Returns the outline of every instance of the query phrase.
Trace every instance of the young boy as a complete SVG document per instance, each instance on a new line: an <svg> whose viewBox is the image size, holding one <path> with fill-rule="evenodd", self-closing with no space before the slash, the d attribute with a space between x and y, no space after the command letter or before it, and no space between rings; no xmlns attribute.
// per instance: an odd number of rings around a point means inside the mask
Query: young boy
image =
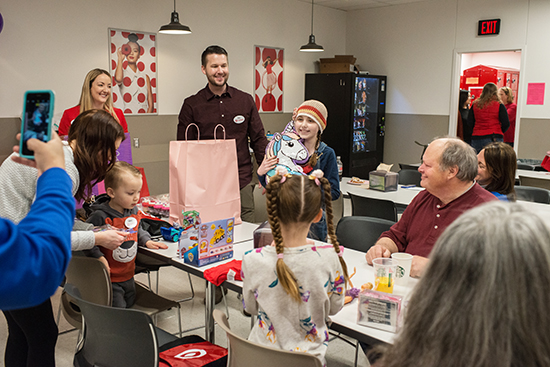
<svg viewBox="0 0 550 367"><path fill-rule="evenodd" d="M137 252L137 245L155 249L165 249L169 246L159 242L152 241L148 232L140 228L141 214L138 213L136 206L139 200L142 183L141 173L134 166L122 161L117 161L111 170L107 172L104 182L107 195L100 195L91 207L93 211L86 221L97 226L108 224L128 232L126 240L120 247L113 251L97 246L85 253L89 256L99 258L106 265L110 272L113 291L113 299L112 306L124 308L131 307L135 301L135 285L134 281L135 259Z"/></svg>

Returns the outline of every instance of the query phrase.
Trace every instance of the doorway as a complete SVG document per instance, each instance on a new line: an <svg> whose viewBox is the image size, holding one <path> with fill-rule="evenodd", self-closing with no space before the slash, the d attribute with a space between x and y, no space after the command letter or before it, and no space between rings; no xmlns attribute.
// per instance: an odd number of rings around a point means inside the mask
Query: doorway
<svg viewBox="0 0 550 367"><path fill-rule="evenodd" d="M451 96L451 107L449 125L449 135L456 136L457 132L457 126L458 102L461 87L465 89L469 89L475 97L478 97L480 91L483 87L482 78L476 81L472 74L479 65L485 66L478 68L489 74L496 74L495 80L489 80L500 86L509 86L515 90L514 103L517 103L516 124L514 135L514 148L517 152L518 141L520 125L520 105L518 97L523 93L521 81L521 69L523 52L520 48L516 50L492 51L470 52L462 52L456 51L455 55ZM471 78L468 81L468 75L464 75L465 69ZM510 86L515 82L514 89Z"/></svg>

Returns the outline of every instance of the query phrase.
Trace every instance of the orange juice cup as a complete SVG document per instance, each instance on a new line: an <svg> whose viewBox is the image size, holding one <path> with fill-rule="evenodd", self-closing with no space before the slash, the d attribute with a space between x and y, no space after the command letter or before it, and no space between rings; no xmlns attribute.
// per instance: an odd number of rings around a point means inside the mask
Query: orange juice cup
<svg viewBox="0 0 550 367"><path fill-rule="evenodd" d="M389 258L378 258L373 260L373 264L375 275L374 290L387 293L393 293L393 289L397 270L397 261L393 259Z"/></svg>

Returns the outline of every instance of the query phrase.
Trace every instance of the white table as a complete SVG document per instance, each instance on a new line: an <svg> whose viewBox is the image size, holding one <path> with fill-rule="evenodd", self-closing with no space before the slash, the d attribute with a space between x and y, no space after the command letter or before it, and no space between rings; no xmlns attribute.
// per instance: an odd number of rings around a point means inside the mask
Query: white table
<svg viewBox="0 0 550 367"><path fill-rule="evenodd" d="M354 194L360 196L378 199L390 200L397 204L405 206L409 205L413 198L424 189L420 187L409 187L405 188L402 186L410 186L408 185L398 185L398 189L395 191L390 191L386 192L370 189L363 185L353 185L348 183L351 178L347 177L343 177L340 183L340 189L342 192Z"/></svg>
<svg viewBox="0 0 550 367"><path fill-rule="evenodd" d="M541 179L550 180L550 172L540 171L527 170L521 169L517 169L516 172L516 178L520 178L518 177L521 176L533 178L537 178Z"/></svg>
<svg viewBox="0 0 550 367"><path fill-rule="evenodd" d="M187 264L176 256L177 243L164 241L170 248L162 250L154 250L140 247L140 251L160 260L164 261L182 270L204 279L204 271L208 269L233 260L242 260L245 252L253 248L253 231L258 225L248 223L235 226L234 258L200 267ZM393 341L396 334L372 328L361 326L356 323L357 311L357 299L343 308L337 315L331 316L332 322L331 329L361 341L371 343L375 341L389 343ZM352 279L353 284L358 287L367 282L374 283L374 274L372 266L367 265L363 252L346 249L344 255L350 275L356 267L356 273ZM206 281L205 322L205 337L209 342L214 342L215 335L212 314L214 308L215 288L212 283ZM242 281L226 281L223 285L238 293L242 293ZM417 282L412 278L408 287L394 286L395 294L407 294Z"/></svg>

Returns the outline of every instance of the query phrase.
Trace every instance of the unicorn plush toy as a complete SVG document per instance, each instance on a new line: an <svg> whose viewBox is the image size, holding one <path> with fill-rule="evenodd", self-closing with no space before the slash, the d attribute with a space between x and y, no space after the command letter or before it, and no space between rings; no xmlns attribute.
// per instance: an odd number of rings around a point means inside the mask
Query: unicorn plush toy
<svg viewBox="0 0 550 367"><path fill-rule="evenodd" d="M269 182L269 179L276 174L276 169L279 167L283 167L291 174L304 174L300 164L307 162L310 156L310 154L304 145L302 140L296 132L294 128L294 121L290 121L287 125L282 133L275 133L272 139L268 144L266 148L266 158L277 157L279 160L276 166L266 174L266 181Z"/></svg>

